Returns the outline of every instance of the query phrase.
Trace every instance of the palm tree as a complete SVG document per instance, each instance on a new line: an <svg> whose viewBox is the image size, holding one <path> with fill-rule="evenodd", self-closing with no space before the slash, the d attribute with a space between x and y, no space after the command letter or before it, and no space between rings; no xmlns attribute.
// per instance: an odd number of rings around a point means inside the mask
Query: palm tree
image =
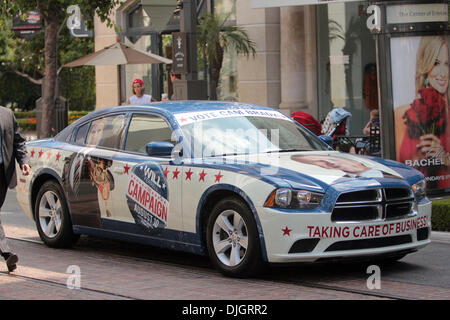
<svg viewBox="0 0 450 320"><path fill-rule="evenodd" d="M232 25L226 25L227 17L223 19L216 15L212 14L206 14L199 19L198 34L198 41L200 45L204 47L206 58L211 71L210 82L211 93L210 98L212 100L216 100L217 98L216 90L219 83L220 71L222 67L223 59L225 50L232 48L239 54L243 54L248 57L251 53L254 57L256 53L255 44L249 37L245 29L240 26Z"/></svg>

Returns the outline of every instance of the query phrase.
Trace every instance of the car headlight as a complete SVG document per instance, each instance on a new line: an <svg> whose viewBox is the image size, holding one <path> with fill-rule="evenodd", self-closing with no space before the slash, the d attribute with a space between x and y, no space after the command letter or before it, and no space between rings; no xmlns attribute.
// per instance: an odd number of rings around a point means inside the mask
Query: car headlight
<svg viewBox="0 0 450 320"><path fill-rule="evenodd" d="M416 200L419 200L425 197L426 197L426 180L424 179L420 181L413 185L412 186Z"/></svg>
<svg viewBox="0 0 450 320"><path fill-rule="evenodd" d="M319 206L321 201L323 197L323 194L313 192L305 190L293 190L286 188L280 188L282 189L277 189L272 192L267 199L263 207L278 208L303 209L313 209Z"/></svg>

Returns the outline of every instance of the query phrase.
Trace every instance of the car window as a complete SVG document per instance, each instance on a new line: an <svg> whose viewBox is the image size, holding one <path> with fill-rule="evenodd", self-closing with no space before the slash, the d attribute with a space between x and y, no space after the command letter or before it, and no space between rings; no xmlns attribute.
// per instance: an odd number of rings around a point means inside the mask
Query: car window
<svg viewBox="0 0 450 320"><path fill-rule="evenodd" d="M96 120L92 121L86 140L86 145L104 147L106 148L119 149L123 134L126 120L124 115L122 113L121 115L117 115L100 118Z"/></svg>
<svg viewBox="0 0 450 320"><path fill-rule="evenodd" d="M126 139L125 150L145 154L146 152L146 145L150 142L164 141L171 142L171 130L166 121L158 116L138 114L134 114L131 120Z"/></svg>
<svg viewBox="0 0 450 320"><path fill-rule="evenodd" d="M77 130L75 142L78 144L84 144L85 142L86 135L89 128L90 123L87 123L79 127L78 132Z"/></svg>

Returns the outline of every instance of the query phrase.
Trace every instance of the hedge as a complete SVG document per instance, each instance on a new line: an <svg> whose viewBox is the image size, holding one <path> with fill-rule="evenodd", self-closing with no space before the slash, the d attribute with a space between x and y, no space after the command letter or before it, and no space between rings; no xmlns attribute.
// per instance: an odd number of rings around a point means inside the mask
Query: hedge
<svg viewBox="0 0 450 320"><path fill-rule="evenodd" d="M36 129L36 112L34 111L30 111L26 112L16 112L14 113L21 131L35 131ZM69 111L69 119L68 123L70 124L76 120L89 113L91 111Z"/></svg>
<svg viewBox="0 0 450 320"><path fill-rule="evenodd" d="M432 230L437 231L450 231L450 198L449 199L437 200L432 201Z"/></svg>

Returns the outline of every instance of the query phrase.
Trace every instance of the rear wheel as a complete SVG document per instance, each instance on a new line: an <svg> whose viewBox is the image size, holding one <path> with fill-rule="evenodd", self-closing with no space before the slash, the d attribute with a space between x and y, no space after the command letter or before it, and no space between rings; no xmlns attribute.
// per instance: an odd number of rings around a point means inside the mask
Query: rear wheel
<svg viewBox="0 0 450 320"><path fill-rule="evenodd" d="M35 220L38 232L43 242L49 246L57 248L69 247L76 243L79 237L73 233L72 225L67 205L66 199L62 190L58 183L54 181L46 181L37 194L35 205Z"/></svg>
<svg viewBox="0 0 450 320"><path fill-rule="evenodd" d="M250 210L244 202L237 198L232 197L220 201L214 208L207 222L206 235L206 239L209 257L216 268L221 271L224 275L236 277L243 277L258 274L262 269L262 265L261 252L256 223Z"/></svg>

